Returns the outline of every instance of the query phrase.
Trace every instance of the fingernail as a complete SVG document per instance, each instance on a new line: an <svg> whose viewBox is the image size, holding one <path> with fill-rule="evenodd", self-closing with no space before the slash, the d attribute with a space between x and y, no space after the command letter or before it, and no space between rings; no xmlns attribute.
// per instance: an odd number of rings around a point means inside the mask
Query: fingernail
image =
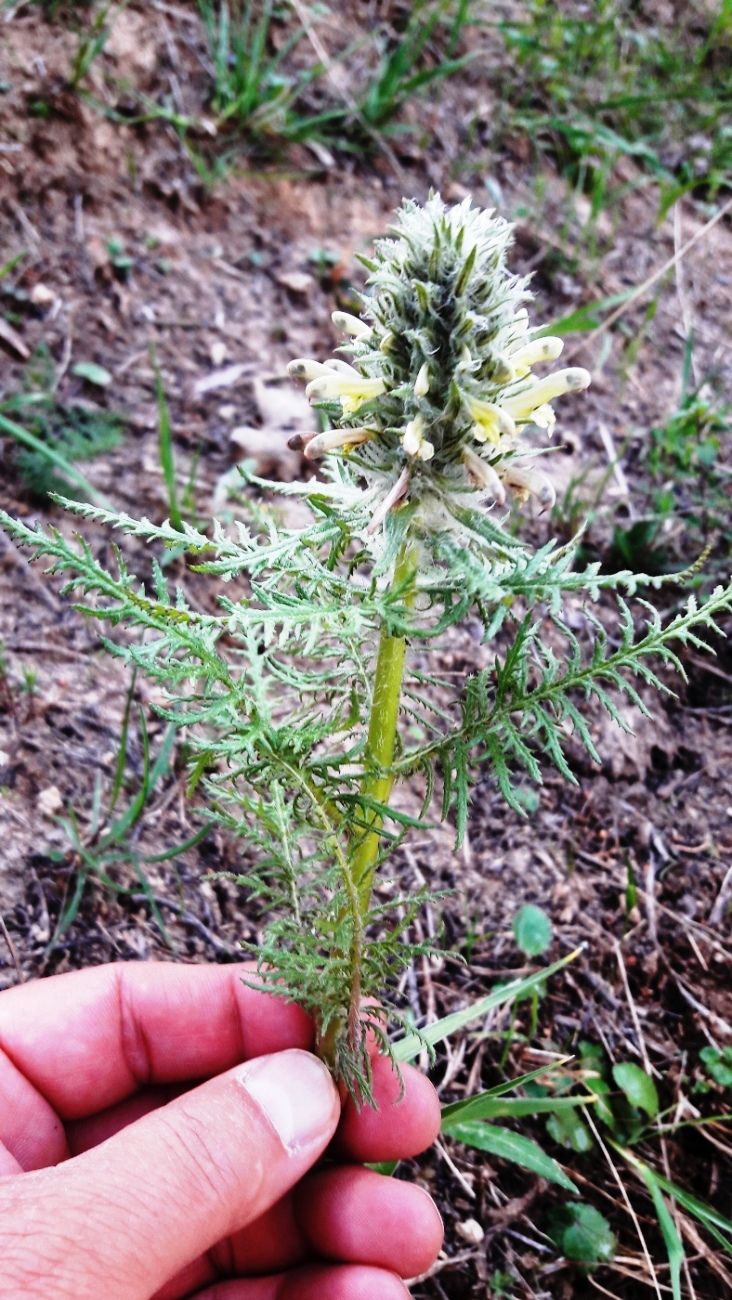
<svg viewBox="0 0 732 1300"><path fill-rule="evenodd" d="M305 1148L335 1131L338 1108L338 1097L331 1075L322 1062L308 1052L293 1049L250 1060L235 1073L237 1080L264 1113L287 1150L292 1152Z"/></svg>

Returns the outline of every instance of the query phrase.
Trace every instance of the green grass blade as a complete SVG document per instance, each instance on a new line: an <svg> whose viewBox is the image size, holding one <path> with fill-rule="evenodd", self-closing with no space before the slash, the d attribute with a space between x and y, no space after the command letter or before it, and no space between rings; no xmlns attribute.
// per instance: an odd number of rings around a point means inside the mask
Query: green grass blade
<svg viewBox="0 0 732 1300"><path fill-rule="evenodd" d="M127 748L131 708L136 681L137 671L135 667L132 675L132 679L127 693L114 775L107 815L112 816L118 800L122 787L127 759Z"/></svg>
<svg viewBox="0 0 732 1300"><path fill-rule="evenodd" d="M442 80L455 74L475 58L478 52L476 51L432 68L422 70L402 82L399 92L400 101L412 93L437 80Z"/></svg>
<svg viewBox="0 0 732 1300"><path fill-rule="evenodd" d="M463 30L469 23L471 0L459 0L451 24L446 50L447 55L449 59L454 59Z"/></svg>
<svg viewBox="0 0 732 1300"><path fill-rule="evenodd" d="M472 1022L486 1016L490 1011L540 987L545 981L578 957L583 950L583 944L562 959L527 977L506 984L464 1010L450 1014L419 1032L407 1035L393 1044L393 1055L399 1062L407 1062L417 1058L426 1045L433 1046L443 1041Z"/></svg>
<svg viewBox="0 0 732 1300"><path fill-rule="evenodd" d="M69 461L58 452L17 423L0 414L0 433L4 433L36 453L61 470L65 477L82 488L89 501L105 509L112 509L112 503Z"/></svg>
<svg viewBox="0 0 732 1300"><path fill-rule="evenodd" d="M635 287L583 305L561 318L554 321L537 331L536 336L553 335L557 334L563 337L567 334L592 331L601 324L603 314L626 301L635 291Z"/></svg>
<svg viewBox="0 0 732 1300"><path fill-rule="evenodd" d="M681 1300L681 1270L685 1257L684 1247L671 1214L654 1175L650 1169L646 1169L642 1175L652 1199L659 1225L667 1251L673 1300Z"/></svg>
<svg viewBox="0 0 732 1300"><path fill-rule="evenodd" d="M165 924L162 914L153 893L150 883L137 858L134 858L134 867L143 892L166 945L172 950L174 946Z"/></svg>
<svg viewBox="0 0 732 1300"><path fill-rule="evenodd" d="M732 1221L705 1203L659 1175L655 1174L656 1179L662 1189L699 1222L728 1254L732 1256Z"/></svg>
<svg viewBox="0 0 732 1300"><path fill-rule="evenodd" d="M541 1066L514 1079L508 1080L470 1098L446 1105L442 1111L443 1119L462 1113L465 1109L484 1097L497 1098L526 1085L541 1077L559 1069L574 1058L568 1056L556 1060L545 1066Z"/></svg>
<svg viewBox="0 0 732 1300"><path fill-rule="evenodd" d="M212 831L212 826L207 824L199 829L185 840L159 853L147 856L141 860L150 865L167 861L176 856L181 854L198 845Z"/></svg>
<svg viewBox="0 0 732 1300"><path fill-rule="evenodd" d="M178 729L174 723L170 723L166 729L162 744L154 763L150 775L149 791L153 790L161 778L168 772L170 765L170 760L174 747Z"/></svg>
<svg viewBox="0 0 732 1300"><path fill-rule="evenodd" d="M143 747L143 777L140 789L126 810L109 829L103 839L101 847L105 850L120 842L127 833L137 822L143 813L150 795L161 778L168 771L177 733L176 725L172 723L167 726L161 749L151 767L149 737L143 712L140 709L140 730Z"/></svg>
<svg viewBox="0 0 732 1300"><path fill-rule="evenodd" d="M168 405L161 373L154 350L151 349L151 360L155 376L155 383L158 412L158 440L160 461L167 493L170 522L176 530L183 530L183 521L178 498L172 437L172 429Z"/></svg>
<svg viewBox="0 0 732 1300"><path fill-rule="evenodd" d="M100 848L105 850L119 843L129 830L136 824L144 809L151 789L150 772L150 758L149 737L145 720L144 714L140 708L140 731L143 749L143 774L140 789L125 811L110 827L101 841Z"/></svg>
<svg viewBox="0 0 732 1300"><path fill-rule="evenodd" d="M57 944L67 930L73 923L77 915L84 891L88 875L88 870L78 870L71 900L66 904L58 920L51 944L52 949Z"/></svg>
<svg viewBox="0 0 732 1300"><path fill-rule="evenodd" d="M68 819L60 819L60 823L66 832L70 842L81 859L82 864L77 871L71 898L68 902L66 892L61 909L47 952L52 952L57 944L76 917L80 906L89 873L88 866L84 865L85 856L79 830L77 817L72 807L69 811Z"/></svg>
<svg viewBox="0 0 732 1300"><path fill-rule="evenodd" d="M728 1254L732 1255L732 1221L709 1205L697 1198L652 1169L627 1149L615 1146L629 1165L641 1176L646 1184L649 1175L656 1185L699 1222Z"/></svg>
<svg viewBox="0 0 732 1300"><path fill-rule="evenodd" d="M4 262L0 266L0 281L5 278L15 270L27 256L27 252L24 250L11 256Z"/></svg>
<svg viewBox="0 0 732 1300"><path fill-rule="evenodd" d="M452 1112L446 1119L443 1111L443 1131L451 1131L460 1123L499 1118L521 1118L547 1113L556 1113L593 1103L595 1097L591 1094L579 1096L564 1097L494 1098L486 1094L481 1094L477 1097L455 1104L462 1109Z"/></svg>

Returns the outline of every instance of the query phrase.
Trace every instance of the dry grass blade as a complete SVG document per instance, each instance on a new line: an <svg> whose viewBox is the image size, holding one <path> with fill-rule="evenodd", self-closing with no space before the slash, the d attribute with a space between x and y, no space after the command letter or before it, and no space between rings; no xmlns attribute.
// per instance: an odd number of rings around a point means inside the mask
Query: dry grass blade
<svg viewBox="0 0 732 1300"><path fill-rule="evenodd" d="M0 911L0 930L8 948L15 971L18 984L23 983L24 977L17 951L7 927L3 914Z"/></svg>
<svg viewBox="0 0 732 1300"><path fill-rule="evenodd" d="M582 351L592 342L600 338L640 299L670 270L674 269L693 247L705 237L732 209L732 197L692 236L668 259L638 286L609 316L590 332L572 349L567 352L568 359L572 359Z"/></svg>
<svg viewBox="0 0 732 1300"><path fill-rule="evenodd" d="M612 1177L618 1188L623 1202L633 1222L641 1247L648 1271L649 1278L659 1299L662 1300L662 1291L652 1257L642 1230L638 1216L628 1194L622 1179L606 1145L589 1111L585 1115L585 1119L606 1162Z"/></svg>

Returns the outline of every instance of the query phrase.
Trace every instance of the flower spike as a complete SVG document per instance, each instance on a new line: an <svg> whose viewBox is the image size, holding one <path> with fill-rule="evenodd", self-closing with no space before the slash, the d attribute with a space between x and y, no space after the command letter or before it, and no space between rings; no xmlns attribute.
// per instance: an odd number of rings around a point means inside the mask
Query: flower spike
<svg viewBox="0 0 732 1300"><path fill-rule="evenodd" d="M359 451L341 471L357 490L370 490L381 503L368 529L371 534L409 490L412 528L429 530L436 524L458 532L466 493L479 493L488 504L505 505L508 488L521 501L532 495L543 509L553 504L554 490L546 474L531 467L531 447L519 447L530 424L550 435L555 422L553 403L564 394L586 389L591 377L583 368L571 367L534 376L534 367L555 363L564 349L561 337L545 335L528 319L528 281L511 273L506 265L513 227L494 212L473 207L469 199L450 208L435 194L424 206L405 200L387 239L378 240L368 262L370 274L359 315L335 311L332 322L349 337L343 348L349 360L291 362L290 374L305 381L307 398L323 407L333 427L314 436L305 449L308 460L330 453L347 461L354 447Z"/></svg>

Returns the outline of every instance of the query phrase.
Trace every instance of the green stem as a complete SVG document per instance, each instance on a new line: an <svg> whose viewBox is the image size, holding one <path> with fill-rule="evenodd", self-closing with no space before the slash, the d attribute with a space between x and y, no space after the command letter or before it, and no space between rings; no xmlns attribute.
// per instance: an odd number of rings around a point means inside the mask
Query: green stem
<svg viewBox="0 0 732 1300"><path fill-rule="evenodd" d="M385 806L388 802L394 782L393 764L406 649L406 638L392 636L382 627L378 652L368 730L365 758L366 774L362 780L361 795ZM352 874L358 887L361 912L364 917L368 909L381 836L382 819L378 812L366 809L365 816L369 828L357 844L352 856ZM398 555L394 571L393 588L403 587L416 570L413 548L405 541ZM413 598L413 592L408 592L404 603L410 605Z"/></svg>
<svg viewBox="0 0 732 1300"><path fill-rule="evenodd" d="M62 471L66 478L80 486L93 504L111 510L111 503L73 464L46 442L38 438L23 426L0 414L0 433L7 435L39 455Z"/></svg>

